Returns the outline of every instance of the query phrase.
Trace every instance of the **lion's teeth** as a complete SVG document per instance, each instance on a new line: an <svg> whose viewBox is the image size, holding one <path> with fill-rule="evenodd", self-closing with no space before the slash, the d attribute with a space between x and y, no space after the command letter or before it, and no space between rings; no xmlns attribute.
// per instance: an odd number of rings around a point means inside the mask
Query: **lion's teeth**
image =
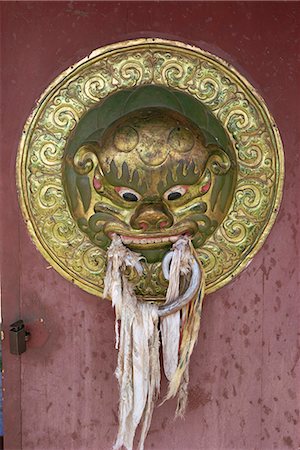
<svg viewBox="0 0 300 450"><path fill-rule="evenodd" d="M128 238L130 237L123 236L121 237L122 241L126 244L128 244L132 243L132 239Z"/></svg>
<svg viewBox="0 0 300 450"><path fill-rule="evenodd" d="M132 237L125 236L121 236L123 243L128 244L134 243L137 244L152 244L156 243L169 242L173 243L177 241L179 237L180 236L173 236L158 238L159 237L153 238L143 238L139 239Z"/></svg>

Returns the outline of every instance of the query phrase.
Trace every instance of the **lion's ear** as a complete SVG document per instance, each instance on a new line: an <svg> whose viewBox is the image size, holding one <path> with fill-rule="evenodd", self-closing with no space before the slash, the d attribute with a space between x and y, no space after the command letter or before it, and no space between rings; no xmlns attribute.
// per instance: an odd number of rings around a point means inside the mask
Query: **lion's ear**
<svg viewBox="0 0 300 450"><path fill-rule="evenodd" d="M92 197L91 186L91 180L95 171L98 166L98 158L97 153L99 148L99 144L95 142L91 143L87 143L78 148L74 156L68 155L65 160L64 175L65 173L64 179L65 189L73 211L80 210L87 212L90 206Z"/></svg>
<svg viewBox="0 0 300 450"><path fill-rule="evenodd" d="M209 158L206 166L210 171L212 175L213 180L212 181L213 186L211 198L211 207L213 212L218 202L220 208L223 213L225 211L226 205L230 191L231 191L234 179L232 171L232 167L233 163L230 159L228 155L222 149L218 149L212 153Z"/></svg>
<svg viewBox="0 0 300 450"><path fill-rule="evenodd" d="M217 149L212 152L209 157L206 165L208 169L212 171L215 175L222 175L226 174L229 170L232 164L228 155L228 154L218 147Z"/></svg>

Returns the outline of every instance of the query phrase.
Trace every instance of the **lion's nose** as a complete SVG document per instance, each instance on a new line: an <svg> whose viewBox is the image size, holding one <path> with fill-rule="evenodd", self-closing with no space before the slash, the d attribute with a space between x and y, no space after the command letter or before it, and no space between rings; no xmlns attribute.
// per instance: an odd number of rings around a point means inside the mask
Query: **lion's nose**
<svg viewBox="0 0 300 450"><path fill-rule="evenodd" d="M173 222L172 216L165 207L161 204L145 204L141 205L133 216L131 220L131 226L135 229L146 231L156 231L168 228L172 226Z"/></svg>

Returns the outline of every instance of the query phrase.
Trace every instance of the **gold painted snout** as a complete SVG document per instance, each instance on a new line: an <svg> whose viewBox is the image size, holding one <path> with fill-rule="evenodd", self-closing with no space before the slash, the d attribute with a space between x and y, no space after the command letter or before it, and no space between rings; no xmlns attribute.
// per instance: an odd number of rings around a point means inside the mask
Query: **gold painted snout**
<svg viewBox="0 0 300 450"><path fill-rule="evenodd" d="M137 208L130 221L131 227L135 230L141 230L144 232L153 232L162 231L172 227L174 222L172 214L169 211L162 203L148 204L144 203Z"/></svg>

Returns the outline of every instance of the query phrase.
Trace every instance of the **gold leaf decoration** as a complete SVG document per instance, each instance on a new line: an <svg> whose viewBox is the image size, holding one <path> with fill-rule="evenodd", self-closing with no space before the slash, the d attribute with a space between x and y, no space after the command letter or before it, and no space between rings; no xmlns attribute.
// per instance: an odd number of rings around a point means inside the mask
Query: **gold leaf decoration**
<svg viewBox="0 0 300 450"><path fill-rule="evenodd" d="M203 103L223 125L229 136L236 153L238 172L235 194L227 215L221 224L198 252L206 272L207 292L212 292L226 284L245 267L262 245L275 219L281 198L283 179L283 150L278 130L264 102L251 85L234 69L219 58L199 49L182 43L158 39L140 39L111 45L98 50L63 73L47 88L25 126L19 148L17 164L17 180L21 207L33 241L47 260L58 272L88 292L101 296L106 263L105 252L91 243L86 235L78 228L68 208L62 181L62 163L66 142L83 115L113 92L148 84L159 85L187 93ZM137 293L150 298L161 298L166 291L158 264L145 264L145 273L137 288Z"/></svg>

